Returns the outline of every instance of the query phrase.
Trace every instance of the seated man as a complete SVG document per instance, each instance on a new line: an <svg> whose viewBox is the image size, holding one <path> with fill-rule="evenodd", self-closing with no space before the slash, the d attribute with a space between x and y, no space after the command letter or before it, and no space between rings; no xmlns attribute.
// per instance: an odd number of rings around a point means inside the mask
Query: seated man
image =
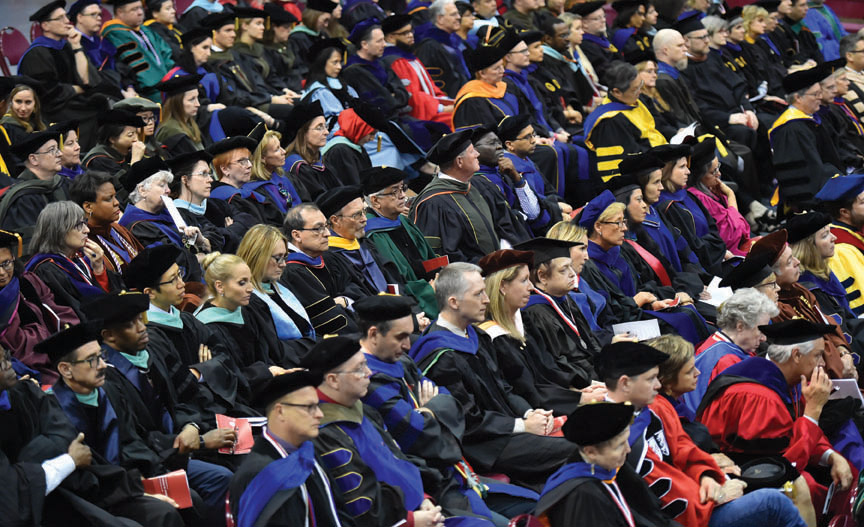
<svg viewBox="0 0 864 527"><path fill-rule="evenodd" d="M412 524L442 527L444 522L441 506L435 506L424 495L424 487L420 469L399 450L398 446L380 422L376 411L364 407L360 398L367 393L370 371L357 338L338 336L318 342L301 364L317 375L323 376L323 381L318 388L319 407L323 414L321 430L314 442L318 458L346 502L344 508L358 526L392 525L403 521Z"/></svg>
<svg viewBox="0 0 864 527"><path fill-rule="evenodd" d="M711 456L697 447L684 430L675 411L665 399L655 400L661 386L658 379L659 365L670 356L645 344L630 342L620 342L604 347L597 360L597 367L609 390L607 398L614 402L632 404L636 413L629 439L631 449L626 462L641 475L660 499L665 513L686 527L714 526L732 526L750 522L766 527L794 525L802 527L806 524L799 516L792 502L774 489L759 489L742 496L746 484L742 480L728 479Z"/></svg>
<svg viewBox="0 0 864 527"><path fill-rule="evenodd" d="M653 40L652 45L657 63L657 74L656 89L658 94L668 106L669 110L663 113L664 119L675 120L670 123L673 127L671 134L694 123L702 121L699 107L694 99L687 82L680 74L688 67L687 51L688 47L687 42L683 35L671 27L658 31Z"/></svg>
<svg viewBox="0 0 864 527"><path fill-rule="evenodd" d="M61 168L61 152L58 145L59 132L45 131L28 134L25 140L12 146L12 151L18 158L23 160L24 168L11 187L4 192L4 211L0 217L0 227L22 234L25 246L29 244L39 214L48 203L69 199L68 188L69 180L57 174Z"/></svg>
<svg viewBox="0 0 864 527"><path fill-rule="evenodd" d="M864 36L856 34L844 36L840 43L840 56L846 59L846 64L845 68L849 82L849 89L843 97L856 116L859 120L864 119Z"/></svg>
<svg viewBox="0 0 864 527"><path fill-rule="evenodd" d="M121 525L125 526L154 525L180 527L184 524L177 510L162 500L144 495L139 475L93 460L90 448L84 444L84 434L77 432L59 407L55 398L42 392L37 385L27 380L19 381L13 368L11 354L0 346L0 419L0 436L0 477L4 490L1 509L5 523L21 525ZM76 348L91 342L98 347L93 332L83 336L82 325L44 340L38 352L47 354L47 350L68 347Z"/></svg>
<svg viewBox="0 0 864 527"><path fill-rule="evenodd" d="M437 316L437 306L434 299L434 291L428 280L435 277L425 269L423 263L437 257L418 228L407 218L408 204L404 180L408 177L404 172L392 167L375 167L361 172L362 192L368 205L365 237L374 247L379 256L390 261L398 272L405 289L405 293L417 300L420 309L429 317L433 318Z"/></svg>
<svg viewBox="0 0 864 527"><path fill-rule="evenodd" d="M454 0L437 0L429 6L428 11L431 23L418 27L417 42L415 53L425 66L430 76L437 86L449 97L454 98L459 90L471 77L468 67L462 54L465 48L456 32L460 29L461 19Z"/></svg>
<svg viewBox="0 0 864 527"><path fill-rule="evenodd" d="M322 379L322 374L305 371L297 371L273 377L256 394L256 402L268 419L266 426L232 480L230 489L231 511L237 525L290 525L305 518L306 525L318 525L339 526L344 519L344 505L337 506L326 474L315 458L312 442L318 435L322 415L318 403L317 387Z"/></svg>
<svg viewBox="0 0 864 527"><path fill-rule="evenodd" d="M864 237L860 233L864 223L864 174L830 178L815 196L832 218L831 233L836 237L834 256L829 259L829 266L846 289L846 297L854 314L859 317L864 311L864 257Z"/></svg>
<svg viewBox="0 0 864 527"><path fill-rule="evenodd" d="M593 10L586 8L582 9L584 37L580 47L594 69L601 76L600 81L607 85L608 83L603 76L603 72L607 70L611 63L622 58L620 51L608 40L607 33L606 14L602 4L590 3Z"/></svg>
<svg viewBox="0 0 864 527"><path fill-rule="evenodd" d="M438 165L441 171L435 179L426 186L414 200L408 217L423 233L431 248L439 254L448 256L451 261L477 261L485 255L498 249L501 244L501 235L505 235L506 242L511 244L522 241L530 236L521 226L512 223L504 201L491 203L478 188L470 183L472 177L479 169L478 154L471 142L472 130L465 130L444 136L426 156L429 161Z"/></svg>
<svg viewBox="0 0 864 527"><path fill-rule="evenodd" d="M414 53L415 45L414 31L410 15L392 15L380 23L387 45L384 49L383 60L402 81L409 94L408 106L411 108L410 115L420 120L434 120L450 126L453 107L451 99L434 83L425 66Z"/></svg>
<svg viewBox="0 0 864 527"><path fill-rule="evenodd" d="M343 81L354 88L361 99L380 108L386 115L393 115L401 111L408 102L410 96L401 81L389 67L381 60L385 46L384 35L377 19L368 19L357 24L353 29L350 36L352 42L356 47L356 54L349 57L345 67L340 76Z"/></svg>
<svg viewBox="0 0 864 527"><path fill-rule="evenodd" d="M618 166L623 157L629 154L643 152L668 142L656 128L654 119L646 107L639 99L642 86L642 82L634 66L623 62L614 62L606 71L604 78L609 90L602 102L586 119L584 127L585 143L592 153L592 176L600 179L604 182L620 173Z"/></svg>
<svg viewBox="0 0 864 527"><path fill-rule="evenodd" d="M283 230L289 241L288 246L289 252L280 282L294 293L303 305L317 334L347 333L356 332L356 325L348 309L353 299L345 296L351 277L343 274L333 273L321 257L328 249L328 235L327 219L316 204L310 203L303 203L290 209L285 216Z"/></svg>
<svg viewBox="0 0 864 527"><path fill-rule="evenodd" d="M759 327L769 338L768 358L751 357L727 369L710 384L696 416L708 429L715 443L734 459L748 459L770 455L781 455L794 465L806 480L812 500L807 514L802 508L802 515L815 523L817 514L822 510L827 487L814 479L807 467L829 466L831 479L839 492L847 490L854 478L847 459L835 451L818 424L832 387L823 359L825 336L833 331L832 326L797 319ZM831 511L844 502L840 494L833 497Z"/></svg>
<svg viewBox="0 0 864 527"><path fill-rule="evenodd" d="M780 200L797 211L803 210L826 181L840 172L841 161L831 138L814 115L819 109L821 98L820 81L827 76L822 66L792 73L784 78L783 84L789 106L774 123L768 133L773 151L773 162L778 183Z"/></svg>
<svg viewBox="0 0 864 527"><path fill-rule="evenodd" d="M494 352L486 342L482 345L472 324L482 322L489 302L479 267L461 261L445 267L436 280L436 295L439 305L439 317L411 349L410 354L425 375L447 389L462 404L466 418L466 430L463 440L464 453L477 471L505 473L514 480L528 484L542 482L563 463L573 451L574 446L561 438L547 437L553 427L552 411L532 408L526 400L514 394L495 366Z"/></svg>

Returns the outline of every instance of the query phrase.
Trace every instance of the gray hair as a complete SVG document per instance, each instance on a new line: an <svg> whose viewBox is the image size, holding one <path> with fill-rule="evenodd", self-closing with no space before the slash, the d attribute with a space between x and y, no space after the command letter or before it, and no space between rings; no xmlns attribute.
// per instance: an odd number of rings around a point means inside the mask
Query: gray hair
<svg viewBox="0 0 864 527"><path fill-rule="evenodd" d="M450 4L455 5L455 0L435 0L428 8L430 16L430 20L434 23L437 19L437 17L442 15L446 6Z"/></svg>
<svg viewBox="0 0 864 527"><path fill-rule="evenodd" d="M775 363L779 364L784 363L790 359L794 349L798 349L801 355L807 355L812 352L815 347L814 340L799 343L786 345L772 344L767 347L767 355L768 359Z"/></svg>
<svg viewBox="0 0 864 527"><path fill-rule="evenodd" d="M467 291L467 282L464 275L470 272L483 272L479 266L465 262L456 262L448 265L441 270L435 282L435 297L439 310L443 311L447 307L449 298L454 297L461 300Z"/></svg>
<svg viewBox="0 0 864 527"><path fill-rule="evenodd" d="M717 326L722 329L734 329L739 322L750 329L758 325L758 320L763 314L772 317L779 315L779 309L769 298L754 288L742 288L735 291L733 295L720 305L717 311Z"/></svg>
<svg viewBox="0 0 864 527"><path fill-rule="evenodd" d="M142 193L148 191L153 184L161 181L170 185L174 178L173 174L169 171L165 170L160 170L142 181L141 183L137 184L135 189L129 194L129 202L134 205L136 204L144 199Z"/></svg>
<svg viewBox="0 0 864 527"><path fill-rule="evenodd" d="M67 249L65 240L68 232L74 228L76 224L84 220L84 210L77 204L71 201L51 202L41 210L37 220L34 233L30 243L29 250L30 254L45 253L65 254Z"/></svg>
<svg viewBox="0 0 864 527"><path fill-rule="evenodd" d="M810 85L800 90L786 94L784 98L789 105L794 104L796 98L803 98L808 90L813 87Z"/></svg>
<svg viewBox="0 0 864 527"><path fill-rule="evenodd" d="M726 26L726 21L722 18L713 15L711 16L707 16L702 19L702 24L708 32L710 36L725 28Z"/></svg>

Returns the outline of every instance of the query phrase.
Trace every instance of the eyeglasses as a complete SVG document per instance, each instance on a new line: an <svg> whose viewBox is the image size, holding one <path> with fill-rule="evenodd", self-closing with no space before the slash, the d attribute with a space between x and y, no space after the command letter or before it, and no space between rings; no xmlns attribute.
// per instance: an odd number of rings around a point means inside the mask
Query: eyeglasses
<svg viewBox="0 0 864 527"><path fill-rule="evenodd" d="M623 228L627 226L627 221L622 219L623 220L617 221L606 221L600 222L598 223L610 225L615 225L619 228Z"/></svg>
<svg viewBox="0 0 864 527"><path fill-rule="evenodd" d="M74 365L86 362L90 368L97 368L101 360L102 361L106 361L105 356L102 352L98 354L93 356L85 359L70 361L70 364Z"/></svg>
<svg viewBox="0 0 864 527"><path fill-rule="evenodd" d="M54 146L44 151L37 151L32 153L35 155L40 155L47 154L55 156L60 154L61 152L59 148L55 146Z"/></svg>
<svg viewBox="0 0 864 527"><path fill-rule="evenodd" d="M706 35L696 36L688 36L687 38L691 40L709 40L710 38L708 34L704 34Z"/></svg>
<svg viewBox="0 0 864 527"><path fill-rule="evenodd" d="M72 228L77 231L79 232L83 232L85 228L86 228L88 224L86 219L82 219L74 224Z"/></svg>
<svg viewBox="0 0 864 527"><path fill-rule="evenodd" d="M66 20L69 20L68 14L64 13L63 14L56 17L47 19L46 21L50 22Z"/></svg>
<svg viewBox="0 0 864 527"><path fill-rule="evenodd" d="M536 133L532 132L533 133L526 134L525 136L519 137L516 138L517 141L522 140L528 140L535 139L536 137Z"/></svg>
<svg viewBox="0 0 864 527"><path fill-rule="evenodd" d="M327 225L320 225L320 226L308 228L303 228L293 229L295 230L306 231L310 231L320 235L328 232L328 228Z"/></svg>
<svg viewBox="0 0 864 527"><path fill-rule="evenodd" d="M14 258L13 258L0 263L0 270L4 270L3 271L8 273L12 271L15 260Z"/></svg>
<svg viewBox="0 0 864 527"><path fill-rule="evenodd" d="M355 212L355 213L348 216L342 215L338 215L336 216L343 217L347 217L353 220L354 221L359 221L363 218L364 218L367 211L365 207L360 210L361 211Z"/></svg>
<svg viewBox="0 0 864 527"><path fill-rule="evenodd" d="M314 415L315 412L320 409L319 403L305 404L307 405L301 404L282 402L277 403L280 405L292 407L300 408L310 415Z"/></svg>
<svg viewBox="0 0 864 527"><path fill-rule="evenodd" d="M529 54L529 50L526 46L526 48L522 50L517 50L511 51L507 54L523 54L527 55Z"/></svg>
<svg viewBox="0 0 864 527"><path fill-rule="evenodd" d="M328 131L328 127L325 125L319 125L310 129L317 132L326 132Z"/></svg>
<svg viewBox="0 0 864 527"><path fill-rule="evenodd" d="M385 193L379 193L375 195L381 197L387 196L391 196L406 195L408 189L408 185L403 185L396 189L391 192Z"/></svg>
<svg viewBox="0 0 864 527"><path fill-rule="evenodd" d="M251 167L252 165L252 161L248 158L242 158L234 161L232 162L238 164L236 165Z"/></svg>
<svg viewBox="0 0 864 527"><path fill-rule="evenodd" d="M288 257L287 253L282 255L271 255L270 258L274 260L274 261L277 265L282 264L287 262Z"/></svg>
<svg viewBox="0 0 864 527"><path fill-rule="evenodd" d="M151 116L149 117L141 117L141 118L145 124L154 123L155 123L156 119L155 117Z"/></svg>
<svg viewBox="0 0 864 527"><path fill-rule="evenodd" d="M350 374L359 377L366 377L368 372L371 372L368 367L368 362L364 361L356 368L358 369L347 371L336 371L333 373L342 374Z"/></svg>
<svg viewBox="0 0 864 527"><path fill-rule="evenodd" d="M771 281L773 282L769 282L755 286L758 288L767 288L773 290L781 289L780 288L776 281Z"/></svg>
<svg viewBox="0 0 864 527"><path fill-rule="evenodd" d="M721 173L720 166L718 165L717 167L709 171L709 175L718 175L718 177Z"/></svg>
<svg viewBox="0 0 864 527"><path fill-rule="evenodd" d="M171 284L176 285L183 283L182 276L179 271L174 277L166 281L157 283L160 286L167 285Z"/></svg>
<svg viewBox="0 0 864 527"><path fill-rule="evenodd" d="M208 170L206 170L202 172L194 172L189 175L192 176L196 176L203 177L208 179L212 179L212 171Z"/></svg>
<svg viewBox="0 0 864 527"><path fill-rule="evenodd" d="M805 95L808 96L819 98L821 98L823 94L823 93L821 89L814 92L806 92Z"/></svg>
<svg viewBox="0 0 864 527"><path fill-rule="evenodd" d="M864 49L859 49L861 50L851 50L846 53L864 53Z"/></svg>

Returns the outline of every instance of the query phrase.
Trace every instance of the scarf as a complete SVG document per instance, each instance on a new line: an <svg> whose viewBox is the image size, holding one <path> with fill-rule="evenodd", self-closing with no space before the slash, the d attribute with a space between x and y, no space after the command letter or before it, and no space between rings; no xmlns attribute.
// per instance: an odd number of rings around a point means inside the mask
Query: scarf
<svg viewBox="0 0 864 527"><path fill-rule="evenodd" d="M583 37L583 42L585 41L593 43L605 49L614 52L618 49L613 49L609 40L604 36L599 36L585 33Z"/></svg>
<svg viewBox="0 0 864 527"><path fill-rule="evenodd" d="M627 28L620 28L615 31L611 40L611 44L619 49L623 49L626 43L637 31L637 29L633 27L629 27Z"/></svg>
<svg viewBox="0 0 864 527"><path fill-rule="evenodd" d="M375 132L375 129L358 116L353 108L342 111L339 115L338 120L339 129L333 135L344 137L355 145L359 144L359 140L363 137L367 135Z"/></svg>
<svg viewBox="0 0 864 527"><path fill-rule="evenodd" d="M147 370L149 366L149 352L145 349L135 354L131 354L120 352L120 354L124 357L133 365L140 370Z"/></svg>
<svg viewBox="0 0 864 527"><path fill-rule="evenodd" d="M183 200L179 199L175 199L174 202L175 206L179 209L185 209L189 211L193 214L197 216L204 216L206 211L207 202L206 198L199 204L194 204L188 201Z"/></svg>
<svg viewBox="0 0 864 527"><path fill-rule="evenodd" d="M596 243L589 240L588 245L588 253L590 258L598 262L597 268L601 271L602 274L619 287L624 294L631 297L637 293L636 286L630 267L621 255L621 246L616 246L611 248L606 252ZM620 272L620 276L614 271L616 270Z"/></svg>
<svg viewBox="0 0 864 527"><path fill-rule="evenodd" d="M91 393L86 395L75 392L74 394L76 399L81 403L88 406L95 407L99 407L99 394L98 390L93 390Z"/></svg>
<svg viewBox="0 0 864 527"><path fill-rule="evenodd" d="M506 93L506 83L500 82L495 85L490 84L480 80L471 80L464 84L457 93L455 105L453 112L455 114L456 110L461 104L465 100L469 98L476 97L491 99L502 99Z"/></svg>
<svg viewBox="0 0 864 527"><path fill-rule="evenodd" d="M184 326L180 315L180 311L173 306L170 306L168 313L156 307L151 304L151 305L147 312L147 317L148 321L154 323L178 329L182 329Z"/></svg>
<svg viewBox="0 0 864 527"><path fill-rule="evenodd" d="M310 323L310 332L308 336L314 338L315 332L311 325L309 316L302 304L293 292L278 282L265 282L261 284L265 294L278 296L293 312L300 316L305 320Z"/></svg>
<svg viewBox="0 0 864 527"><path fill-rule="evenodd" d="M578 73L581 73L581 63L571 60L553 48L545 44L542 46L543 54L552 57L552 58L566 63L571 70Z"/></svg>
<svg viewBox="0 0 864 527"><path fill-rule="evenodd" d="M253 294L265 302L269 310L276 329L279 340L296 340L304 337L293 321L271 297L264 292L254 289Z"/></svg>
<svg viewBox="0 0 864 527"><path fill-rule="evenodd" d="M673 79L678 80L680 75L680 71L673 66L663 62L659 61L657 63L658 74L666 74L673 78Z"/></svg>
<svg viewBox="0 0 864 527"><path fill-rule="evenodd" d="M227 311L229 310L211 305L203 308L196 312L196 316L203 324L216 323L228 323L242 326L244 323L242 308L239 307L233 311Z"/></svg>

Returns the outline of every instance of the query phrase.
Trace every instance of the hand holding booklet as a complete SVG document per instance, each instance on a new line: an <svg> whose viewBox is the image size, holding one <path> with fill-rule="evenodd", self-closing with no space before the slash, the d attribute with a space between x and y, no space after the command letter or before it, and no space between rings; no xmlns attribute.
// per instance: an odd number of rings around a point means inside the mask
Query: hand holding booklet
<svg viewBox="0 0 864 527"><path fill-rule="evenodd" d="M149 494L159 494L167 496L175 501L180 509L189 508L193 506L190 489L187 476L185 470L178 470L172 472L151 478L145 478L142 482L145 492Z"/></svg>
<svg viewBox="0 0 864 527"><path fill-rule="evenodd" d="M661 336L657 319L649 319L640 321L628 322L613 325L612 330L614 335L623 334L627 334L631 337L636 338L639 342Z"/></svg>
<svg viewBox="0 0 864 527"><path fill-rule="evenodd" d="M235 430L237 434L237 438L233 447L223 447L218 450L219 454L237 455L246 454L250 452L254 442L252 433L250 420L245 418L236 418L220 414L216 414L216 419L217 427L222 429L226 428Z"/></svg>

